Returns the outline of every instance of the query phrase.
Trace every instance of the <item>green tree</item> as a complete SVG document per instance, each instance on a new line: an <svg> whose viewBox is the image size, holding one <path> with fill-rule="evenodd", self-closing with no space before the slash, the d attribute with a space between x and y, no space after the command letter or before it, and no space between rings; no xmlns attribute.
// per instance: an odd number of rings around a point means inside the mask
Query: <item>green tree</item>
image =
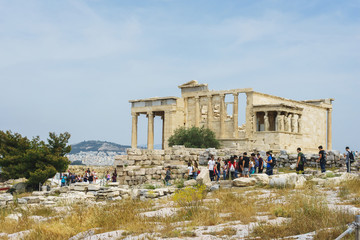
<svg viewBox="0 0 360 240"><path fill-rule="evenodd" d="M22 137L20 134L9 131L0 131L0 165L3 171L3 176L6 178L19 178L23 177L27 179L30 186L36 187L40 183L44 183L49 178L53 177L58 172L65 172L70 162L65 155L71 151L71 146L67 145L70 137L70 134L66 132L59 135L53 133L49 133L49 139L47 139L47 144L38 137L34 137L31 141L26 137Z"/></svg>
<svg viewBox="0 0 360 240"><path fill-rule="evenodd" d="M188 129L184 127L179 127L181 128L176 129L174 133L169 139L169 145L170 147L174 145L183 145L188 148L217 148L221 147L219 142L216 138L215 133L211 130L207 128L202 127L200 128L196 127L192 127Z"/></svg>

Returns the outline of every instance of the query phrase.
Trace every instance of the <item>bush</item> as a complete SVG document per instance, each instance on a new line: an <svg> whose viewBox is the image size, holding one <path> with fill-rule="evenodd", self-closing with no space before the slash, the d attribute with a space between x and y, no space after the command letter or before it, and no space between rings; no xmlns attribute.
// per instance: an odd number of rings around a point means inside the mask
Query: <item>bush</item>
<svg viewBox="0 0 360 240"><path fill-rule="evenodd" d="M202 128L194 127L187 129L185 127L181 127L181 128L176 129L174 133L169 139L169 145L170 147L176 145L183 145L188 148L217 148L221 147L219 142L216 138L215 133L211 130L207 128L201 127Z"/></svg>
<svg viewBox="0 0 360 240"><path fill-rule="evenodd" d="M178 188L183 188L184 186L184 179L177 179L176 181L175 179L174 185Z"/></svg>
<svg viewBox="0 0 360 240"><path fill-rule="evenodd" d="M197 209L201 204L203 199L205 198L205 194L206 186L204 185L199 185L201 186L193 187L187 187L183 189L179 190L174 194L173 199L180 207L189 208L193 208Z"/></svg>

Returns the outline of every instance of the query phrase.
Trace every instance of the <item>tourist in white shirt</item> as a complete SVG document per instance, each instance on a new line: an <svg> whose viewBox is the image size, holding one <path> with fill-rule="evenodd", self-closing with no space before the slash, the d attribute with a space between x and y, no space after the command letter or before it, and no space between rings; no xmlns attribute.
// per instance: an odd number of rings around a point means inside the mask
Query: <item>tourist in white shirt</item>
<svg viewBox="0 0 360 240"><path fill-rule="evenodd" d="M188 161L188 179L192 179L193 177L193 168L190 161L189 163Z"/></svg>
<svg viewBox="0 0 360 240"><path fill-rule="evenodd" d="M214 170L215 162L214 157L212 154L211 158L208 158L209 162L208 160L209 173L211 181L214 181Z"/></svg>

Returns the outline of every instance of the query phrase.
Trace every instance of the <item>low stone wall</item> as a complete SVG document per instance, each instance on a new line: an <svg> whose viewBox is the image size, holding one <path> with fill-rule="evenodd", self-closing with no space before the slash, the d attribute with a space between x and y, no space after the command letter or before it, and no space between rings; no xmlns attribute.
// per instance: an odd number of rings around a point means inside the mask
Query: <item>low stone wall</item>
<svg viewBox="0 0 360 240"><path fill-rule="evenodd" d="M345 161L345 157L338 151L334 150L327 152L327 156L326 167L334 167L341 168L346 167ZM280 153L275 155L275 156L278 161L278 167L289 167L297 162L297 154L289 154L285 151L280 151ZM316 166L320 167L318 162L317 161L319 157L319 154L309 154L305 153L305 156L307 160L307 166L310 167L316 167ZM265 155L265 153L262 154Z"/></svg>
<svg viewBox="0 0 360 240"><path fill-rule="evenodd" d="M170 166L172 174L172 179L177 179L186 177L187 171L187 163L190 161L197 161L201 165L207 165L208 159L209 156L213 155L217 158L228 159L233 155L240 155L243 153L235 149L204 149L186 148L183 146L175 146L170 149L166 150L129 149L127 149L127 155L120 155L115 157L115 165L118 175L118 180L120 184L131 185L137 185L157 180L164 179L165 175L165 167ZM283 150L273 155L277 160L277 167L295 167L297 159L297 154L288 153ZM338 151L335 150L327 152L327 160L326 164L328 168L333 167L342 168L346 167L344 156ZM311 153L305 153L307 160L307 167L315 167L320 164L316 162L320 155ZM266 158L265 151L248 151L248 155L252 152L259 152L263 158ZM358 168L356 163L353 168Z"/></svg>
<svg viewBox="0 0 360 240"><path fill-rule="evenodd" d="M138 166L117 166L117 172L118 176L117 180L120 184L127 185L139 185L144 183L148 183L153 181L160 180L165 178L166 171L163 166L144 167ZM171 165L171 179L179 179L183 178L187 173L187 169L186 165Z"/></svg>
<svg viewBox="0 0 360 240"><path fill-rule="evenodd" d="M225 159L229 159L231 155L240 155L243 153L235 149L216 149L212 148L206 149L190 148L186 148L183 146L175 146L170 149L166 150L129 149L127 149L127 155L121 155L115 156L115 166L139 166L143 167L173 165L184 165L189 161L197 161L202 165L207 165L207 158L211 155ZM274 155L278 161L279 166L289 166L295 162L298 154L289 153L286 151L282 150ZM329 166L342 167L345 163L345 159L339 151L333 150L327 152L327 163ZM318 153L304 153L310 166L316 165L316 159L318 159ZM266 156L265 151L253 150L249 150L248 153L255 152L259 152L264 159Z"/></svg>
<svg viewBox="0 0 360 240"><path fill-rule="evenodd" d="M0 194L0 209L7 206L12 205L15 201L19 204L38 204L46 206L54 206L58 204L65 204L88 201L90 202L99 201L128 199L128 198L144 200L148 198L154 199L164 197L173 194L177 189L173 187L166 187L154 189L153 190L137 188L129 188L129 186L123 186L118 183L109 183L107 187L96 184L80 183L76 183L72 185L64 187L55 187L48 191L34 191L31 196L17 198L9 193Z"/></svg>
<svg viewBox="0 0 360 240"><path fill-rule="evenodd" d="M117 166L140 166L144 167L155 166L163 166L167 164L172 165L180 165L184 164L190 160L194 161L198 161L200 155L207 149L188 149L181 146L175 146L168 150L158 150L136 149L127 149L127 155L119 155L115 156L115 160L114 165Z"/></svg>

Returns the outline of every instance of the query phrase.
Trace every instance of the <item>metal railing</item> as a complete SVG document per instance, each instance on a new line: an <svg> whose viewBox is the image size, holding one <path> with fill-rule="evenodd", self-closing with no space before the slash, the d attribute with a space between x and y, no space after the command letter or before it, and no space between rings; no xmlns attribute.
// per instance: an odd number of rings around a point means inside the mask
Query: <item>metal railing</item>
<svg viewBox="0 0 360 240"><path fill-rule="evenodd" d="M334 240L339 240L346 236L347 234L351 234L355 229L355 240L360 240L360 215L356 215L355 220L355 221L349 224L348 225L348 229L338 237Z"/></svg>

